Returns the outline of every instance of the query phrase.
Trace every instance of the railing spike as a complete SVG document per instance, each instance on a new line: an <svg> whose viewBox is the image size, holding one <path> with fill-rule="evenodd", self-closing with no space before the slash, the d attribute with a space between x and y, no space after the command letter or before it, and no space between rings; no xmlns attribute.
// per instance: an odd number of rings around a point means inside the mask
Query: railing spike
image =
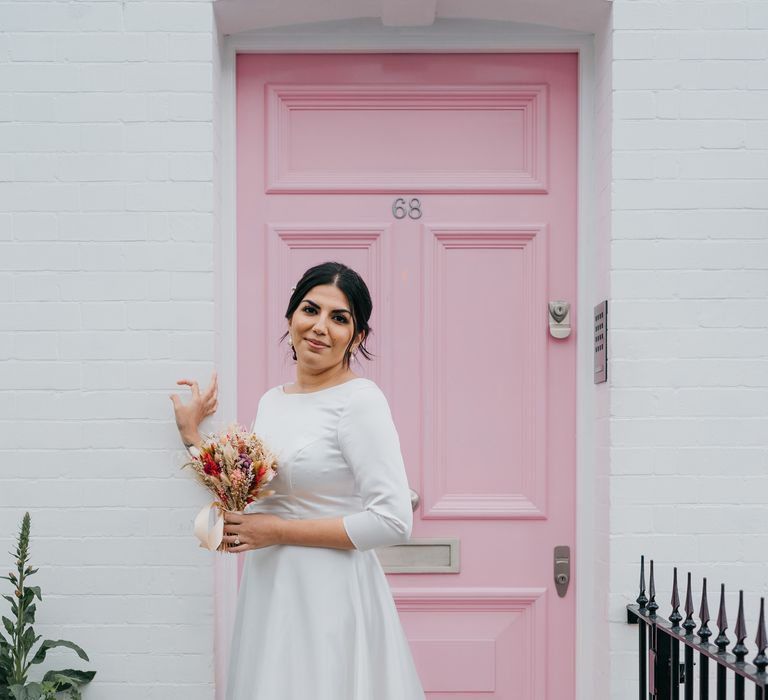
<svg viewBox="0 0 768 700"><path fill-rule="evenodd" d="M726 634L726 630L728 629L728 624L725 603L725 588L724 584L721 584L721 588L719 608L717 620L718 632L719 632L715 642L720 652L724 652L730 641Z"/></svg>
<svg viewBox="0 0 768 700"><path fill-rule="evenodd" d="M764 673L768 663L768 657L765 653L766 646L768 646L768 639L766 635L766 630L764 608L764 598L761 597L760 605L760 609L757 634L755 640L758 650L757 655L752 663L757 667L759 673Z"/></svg>
<svg viewBox="0 0 768 700"><path fill-rule="evenodd" d="M680 601L678 591L677 566L673 568L673 588L671 602L673 609L669 617L670 621L675 628L679 627L679 623L683 620L681 613L679 611Z"/></svg>
<svg viewBox="0 0 768 700"><path fill-rule="evenodd" d="M639 606L640 610L644 610L648 602L645 592L644 555L641 555L640 589L640 593L636 600L636 601Z"/></svg>
<svg viewBox="0 0 768 700"><path fill-rule="evenodd" d="M694 606L693 605L691 581L691 573L688 571L687 578L687 585L685 607L686 618L682 626L685 630L687 635L691 635L696 626L696 624L693 619Z"/></svg>
<svg viewBox="0 0 768 700"><path fill-rule="evenodd" d="M736 626L734 632L737 638L737 642L731 650L738 662L743 663L747 652L747 648L743 641L747 635L744 615L743 598L743 590L739 590L739 603Z"/></svg>
<svg viewBox="0 0 768 700"><path fill-rule="evenodd" d="M701 625L697 633L703 643L707 643L708 640L712 633L708 626L708 622L710 621L710 615L708 606L707 591L707 580L704 576L703 581L702 595L699 616L701 621Z"/></svg>
<svg viewBox="0 0 768 700"><path fill-rule="evenodd" d="M650 560L649 590L649 600L647 607L651 615L655 616L659 606L655 599L656 595L654 571L654 561Z"/></svg>

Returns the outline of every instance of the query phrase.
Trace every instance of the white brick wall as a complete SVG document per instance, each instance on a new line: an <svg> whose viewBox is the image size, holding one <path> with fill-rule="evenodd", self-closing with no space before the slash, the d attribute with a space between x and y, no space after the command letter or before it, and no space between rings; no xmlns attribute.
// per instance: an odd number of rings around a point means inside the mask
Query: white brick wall
<svg viewBox="0 0 768 700"><path fill-rule="evenodd" d="M182 460L169 395L180 376L206 381L213 366L213 20L210 0L170 2L38 2L22 0L0 3L0 267L0 420L4 466L0 471L0 551L7 552L25 509L32 513L32 554L45 599L39 609L39 633L80 642L92 659L83 665L70 654L51 655L49 667L62 663L95 669L98 675L84 695L91 700L210 700L213 696L213 573L210 554L197 549L190 535L191 521L203 495L177 467Z"/></svg>
<svg viewBox="0 0 768 700"><path fill-rule="evenodd" d="M626 627L623 607L634 597L640 553L656 558L661 611L668 612L672 563L693 572L697 596L703 575L709 577L710 609L716 611L719 582L725 582L733 621L737 588L745 588L751 654L759 596L768 592L768 564L763 553L768 542L768 337L766 306L768 279L768 3L761 1L614 0L613 143L613 204L611 268L611 537L612 698L623 699L634 693L636 629Z"/></svg>

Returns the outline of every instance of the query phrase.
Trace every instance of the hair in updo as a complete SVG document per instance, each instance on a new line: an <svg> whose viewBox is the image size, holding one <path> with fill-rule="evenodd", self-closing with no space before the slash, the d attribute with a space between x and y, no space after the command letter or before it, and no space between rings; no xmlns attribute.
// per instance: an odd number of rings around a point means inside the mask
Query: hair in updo
<svg viewBox="0 0 768 700"><path fill-rule="evenodd" d="M338 287L346 296L351 308L353 324L353 331L351 340L345 351L343 361L344 367L349 367L351 356L350 347L359 333L364 332L363 338L358 347L359 352L368 360L372 359L372 355L364 346L372 330L368 323L372 310L372 302L368 288L358 273L351 268L339 262L326 262L307 269L296 285L290 298L285 318L289 320L307 293L316 286L329 284ZM280 339L281 341L287 337L290 332L286 331ZM297 360L295 348L292 348L293 359Z"/></svg>

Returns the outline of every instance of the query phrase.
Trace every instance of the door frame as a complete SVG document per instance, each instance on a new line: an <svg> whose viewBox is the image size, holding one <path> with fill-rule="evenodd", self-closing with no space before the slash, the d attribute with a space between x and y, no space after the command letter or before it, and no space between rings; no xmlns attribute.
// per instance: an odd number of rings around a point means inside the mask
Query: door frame
<svg viewBox="0 0 768 700"><path fill-rule="evenodd" d="M578 54L578 132L577 299L572 303L576 311L577 370L576 387L576 577L576 700L587 700L602 694L595 676L594 661L606 652L608 615L607 598L594 593L605 589L598 572L607 565L608 504L600 495L607 472L607 439L598 432L598 421L605 418L605 397L592 383L593 353L593 307L602 300L594 295L609 288L606 271L598 263L610 254L598 238L599 215L606 216L597 205L606 182L598 183L597 158L583 155L596 153L599 143L603 153L610 152L599 139L610 139L610 134L597 134L595 108L599 100L610 100L610 86L604 81L597 85L595 35L516 23L472 20L437 20L432 27L392 28L370 18L261 29L240 34L214 36L214 146L217 189L214 210L214 249L216 337L215 357L220 379L220 402L226 415L236 415L237 408L236 182L235 66L237 53L470 53L573 52ZM234 612L237 571L234 558L216 558L214 576L216 617L214 643L217 658L226 658ZM226 668L216 662L216 699L222 700Z"/></svg>

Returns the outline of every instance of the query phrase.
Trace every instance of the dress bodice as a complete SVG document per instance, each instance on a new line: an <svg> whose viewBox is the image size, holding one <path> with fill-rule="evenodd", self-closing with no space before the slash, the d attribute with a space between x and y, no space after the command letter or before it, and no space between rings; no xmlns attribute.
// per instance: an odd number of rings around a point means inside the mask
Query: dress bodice
<svg viewBox="0 0 768 700"><path fill-rule="evenodd" d="M412 526L410 496L398 437L386 398L376 383L366 378L359 377L340 384L309 393L286 393L280 384L262 394L252 429L275 455L278 462L278 473L269 486L276 493L249 505L247 512L269 512L286 518L316 518L342 516L350 538L362 549L396 543L407 538Z"/></svg>

